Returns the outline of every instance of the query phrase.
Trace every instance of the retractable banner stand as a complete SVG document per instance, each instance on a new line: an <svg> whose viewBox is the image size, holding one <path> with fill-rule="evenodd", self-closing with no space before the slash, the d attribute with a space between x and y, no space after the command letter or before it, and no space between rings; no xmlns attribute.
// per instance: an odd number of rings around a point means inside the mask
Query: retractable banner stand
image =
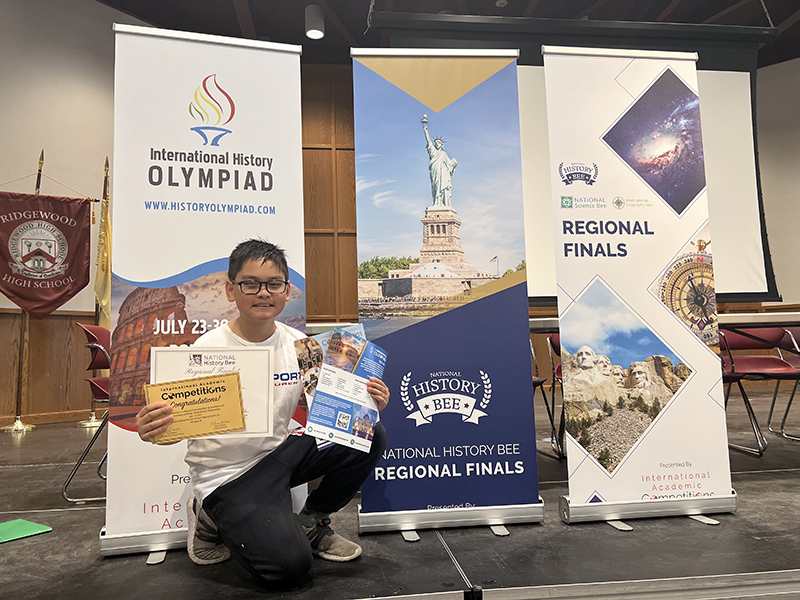
<svg viewBox="0 0 800 600"><path fill-rule="evenodd" d="M354 74L359 274L359 312L367 337L388 352L385 379L392 393L391 403L381 414L389 439L385 455L363 488L359 522L361 532L469 525L542 521L543 507L538 491L525 264L515 51L353 50Z"/></svg>
<svg viewBox="0 0 800 600"><path fill-rule="evenodd" d="M289 260L292 293L280 320L302 331L305 318L299 47L146 28L116 25L114 186L112 292L112 356L106 526L101 534L101 553L114 554L178 547L186 543L186 501L192 487L184 460L185 442L163 448L142 442L135 431L135 416L145 402L142 386L150 380L150 347L192 344L203 333L237 317L236 307L225 299L224 289L230 252L240 241L257 236L285 248Z"/></svg>
<svg viewBox="0 0 800 600"><path fill-rule="evenodd" d="M736 510L736 497L732 493L720 364L712 258L713 240L708 220L703 146L694 54L544 47L544 56L556 242L558 295L566 417L569 496L561 499L561 516L566 522Z"/></svg>

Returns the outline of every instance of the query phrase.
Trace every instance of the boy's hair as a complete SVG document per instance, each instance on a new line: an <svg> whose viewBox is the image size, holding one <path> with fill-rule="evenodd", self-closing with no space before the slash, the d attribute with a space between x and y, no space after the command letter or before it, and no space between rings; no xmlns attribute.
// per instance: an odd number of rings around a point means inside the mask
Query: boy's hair
<svg viewBox="0 0 800 600"><path fill-rule="evenodd" d="M268 261L272 261L275 266L281 271L287 281L289 280L289 271L285 253L283 249L269 242L259 239L249 239L238 244L232 252L229 258L229 262L228 277L231 281L235 281L236 277L248 260L255 260L259 261L263 264Z"/></svg>

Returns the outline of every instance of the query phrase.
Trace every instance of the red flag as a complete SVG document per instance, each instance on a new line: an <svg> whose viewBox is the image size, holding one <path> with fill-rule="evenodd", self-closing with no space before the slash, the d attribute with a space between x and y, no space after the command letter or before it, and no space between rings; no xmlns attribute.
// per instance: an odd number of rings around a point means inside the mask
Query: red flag
<svg viewBox="0 0 800 600"><path fill-rule="evenodd" d="M44 318L70 299L89 283L91 199L85 199L4 192L0 192L0 291L21 308L37 318Z"/></svg>

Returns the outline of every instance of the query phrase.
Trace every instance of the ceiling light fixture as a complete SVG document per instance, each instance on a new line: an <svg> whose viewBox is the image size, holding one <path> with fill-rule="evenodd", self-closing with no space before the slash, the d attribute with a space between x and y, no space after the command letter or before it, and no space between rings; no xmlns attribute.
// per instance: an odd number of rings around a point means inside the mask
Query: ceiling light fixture
<svg viewBox="0 0 800 600"><path fill-rule="evenodd" d="M324 37L325 33L325 23L322 8L316 4L311 4L305 7L305 22L306 36L311 39L320 39Z"/></svg>

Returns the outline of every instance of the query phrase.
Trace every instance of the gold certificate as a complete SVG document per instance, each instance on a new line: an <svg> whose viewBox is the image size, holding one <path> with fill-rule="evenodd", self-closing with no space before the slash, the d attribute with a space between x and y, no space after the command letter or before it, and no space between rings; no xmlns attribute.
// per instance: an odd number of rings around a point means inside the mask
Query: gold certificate
<svg viewBox="0 0 800 600"><path fill-rule="evenodd" d="M272 411L273 373L273 364L272 348L259 346L247 347L198 347L151 347L151 383L161 383L178 380L215 376L239 371L245 417L246 430L242 432L235 432L230 435L263 437L273 434L274 418Z"/></svg>
<svg viewBox="0 0 800 600"><path fill-rule="evenodd" d="M165 402L173 407L173 421L165 431L153 441L157 444L167 444L186 439L243 431L246 427L239 372L232 372L225 374L187 379L144 386L147 404Z"/></svg>

